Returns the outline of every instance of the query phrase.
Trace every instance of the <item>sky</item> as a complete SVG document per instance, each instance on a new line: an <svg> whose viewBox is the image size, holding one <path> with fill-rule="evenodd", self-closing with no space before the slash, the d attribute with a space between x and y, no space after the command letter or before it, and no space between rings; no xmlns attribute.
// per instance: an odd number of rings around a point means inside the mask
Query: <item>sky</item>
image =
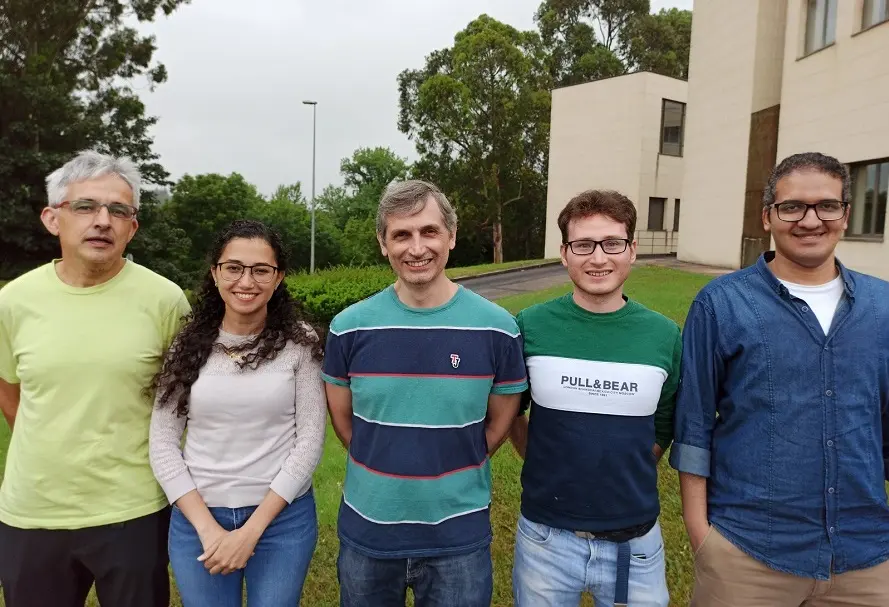
<svg viewBox="0 0 889 607"><path fill-rule="evenodd" d="M146 106L146 115L159 117L153 130L154 148L173 181L186 174L238 172L269 196L278 185L301 181L304 194L312 195L313 109L302 101L317 101L316 170L316 194L329 184L341 185L340 161L359 147L385 146L409 160L416 158L413 143L397 129L398 107L397 75L403 70L422 68L429 53L452 45L454 35L482 13L521 29L534 29L533 16L541 0L252 0L195 0L142 29L156 37L155 59L166 65L169 79L153 91L135 86ZM694 0L652 0L652 11L672 7L691 9Z"/></svg>

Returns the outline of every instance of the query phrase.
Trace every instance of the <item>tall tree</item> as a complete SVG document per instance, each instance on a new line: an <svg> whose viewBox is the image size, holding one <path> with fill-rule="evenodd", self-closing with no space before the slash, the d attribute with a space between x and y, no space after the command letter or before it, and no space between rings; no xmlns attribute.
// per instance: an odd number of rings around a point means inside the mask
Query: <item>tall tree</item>
<svg viewBox="0 0 889 607"><path fill-rule="evenodd" d="M68 160L74 152L86 148L128 154L140 163L147 181L164 184L167 175L152 152L149 131L156 119L144 116L144 106L129 85L137 79L153 87L166 79L165 67L152 61L155 46L153 37L139 34L133 23L151 21L161 12L168 15L187 0L59 0L36 2L32 0L3 0L0 4L0 201L0 272L11 274L44 261L58 252L37 218L40 208L45 205L44 180L48 173Z"/></svg>
<svg viewBox="0 0 889 607"><path fill-rule="evenodd" d="M627 28L622 41L622 47L629 70L649 71L681 79L688 79L692 18L692 11L672 8L668 10L662 9L658 14L644 14L633 19Z"/></svg>
<svg viewBox="0 0 889 607"><path fill-rule="evenodd" d="M364 219L375 216L380 198L386 187L393 181L406 179L411 168L406 159L398 156L388 148L384 147L356 149L351 157L342 159L340 171L344 181L346 195L338 200L338 205L330 209L338 225L344 230L349 219Z"/></svg>
<svg viewBox="0 0 889 607"><path fill-rule="evenodd" d="M548 142L550 81L547 73L544 48L537 33L520 31L483 14L456 35L453 48L432 52L422 70L406 70L399 75L400 105L399 128L413 139L423 160L421 167L461 175L462 191L453 194L462 204L477 206L482 225L490 230L493 262L503 261L503 216L511 212L511 206L537 190L533 185L543 179Z"/></svg>

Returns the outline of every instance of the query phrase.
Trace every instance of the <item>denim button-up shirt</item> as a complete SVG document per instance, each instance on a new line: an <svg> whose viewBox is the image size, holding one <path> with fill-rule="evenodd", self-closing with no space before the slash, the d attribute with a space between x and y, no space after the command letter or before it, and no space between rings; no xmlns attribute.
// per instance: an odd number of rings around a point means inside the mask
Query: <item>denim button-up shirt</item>
<svg viewBox="0 0 889 607"><path fill-rule="evenodd" d="M870 567L889 559L889 510L885 483L889 476L889 283L839 267L845 289L827 336L805 301L792 296L767 267L775 253L768 252L753 266L711 281L692 303L684 330L681 381L676 412L676 438L669 461L678 471L708 477L708 515L710 523L740 549L774 569L807 578L826 579L832 574Z"/></svg>

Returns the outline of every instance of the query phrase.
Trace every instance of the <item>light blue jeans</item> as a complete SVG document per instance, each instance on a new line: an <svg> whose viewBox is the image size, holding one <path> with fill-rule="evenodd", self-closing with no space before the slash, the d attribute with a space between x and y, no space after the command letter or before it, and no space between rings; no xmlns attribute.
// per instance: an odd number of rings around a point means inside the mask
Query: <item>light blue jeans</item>
<svg viewBox="0 0 889 607"><path fill-rule="evenodd" d="M583 591L590 591L597 607L610 607L614 605L617 570L617 544L608 541L584 539L567 530L558 529L530 521L520 515L515 547L515 563L513 571L513 590L516 607L577 607ZM630 540L629 607L668 607L669 595L666 583L664 546L659 522L644 536Z"/></svg>
<svg viewBox="0 0 889 607"><path fill-rule="evenodd" d="M251 607L278 607L298 605L318 536L318 528L313 491L310 491L285 507L265 530L245 568L226 575L221 574L211 575L197 559L204 551L194 528L178 508L173 508L169 532L169 556L176 582L184 607L241 607L243 587L246 580L247 604ZM220 526L229 531L242 527L257 507L239 508L208 508Z"/></svg>

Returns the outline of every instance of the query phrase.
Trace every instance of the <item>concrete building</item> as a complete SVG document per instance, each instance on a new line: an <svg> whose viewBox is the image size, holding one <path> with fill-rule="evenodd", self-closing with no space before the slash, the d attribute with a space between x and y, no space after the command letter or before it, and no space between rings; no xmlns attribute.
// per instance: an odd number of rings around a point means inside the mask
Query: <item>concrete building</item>
<svg viewBox="0 0 889 607"><path fill-rule="evenodd" d="M735 268L748 265L772 244L761 223L761 197L770 169L783 158L802 151L819 151L836 157L849 166L853 176L853 193L849 228L838 248L838 256L848 267L889 279L889 243L885 238L889 156L889 2L882 0L709 0L695 2L688 97L689 108L684 146L683 214L679 225L683 235L677 255L680 259Z"/></svg>
<svg viewBox="0 0 889 607"><path fill-rule="evenodd" d="M554 90L552 94L551 131L547 201L546 257L558 257L561 237L556 221L560 211L574 195L589 188L617 189L636 203L638 214L637 236L640 254L676 253L683 173L682 134L685 115L687 82L646 72L640 72L619 77Z"/></svg>
<svg viewBox="0 0 889 607"><path fill-rule="evenodd" d="M736 268L748 265L773 244L761 225L762 195L770 170L782 159L796 152L818 151L835 156L848 165L854 177L850 226L838 249L839 257L848 267L889 279L889 241L885 240L889 163L889 0L698 0L694 5L689 82L685 83L660 76L643 73L553 91L546 256L557 255L560 238L554 219L572 194L589 187L619 188L636 202L639 213L640 253L677 252L680 260ZM688 103L678 130L667 131L664 100ZM662 225L659 216L660 199L665 199ZM681 214L674 213L675 200L681 200Z"/></svg>

